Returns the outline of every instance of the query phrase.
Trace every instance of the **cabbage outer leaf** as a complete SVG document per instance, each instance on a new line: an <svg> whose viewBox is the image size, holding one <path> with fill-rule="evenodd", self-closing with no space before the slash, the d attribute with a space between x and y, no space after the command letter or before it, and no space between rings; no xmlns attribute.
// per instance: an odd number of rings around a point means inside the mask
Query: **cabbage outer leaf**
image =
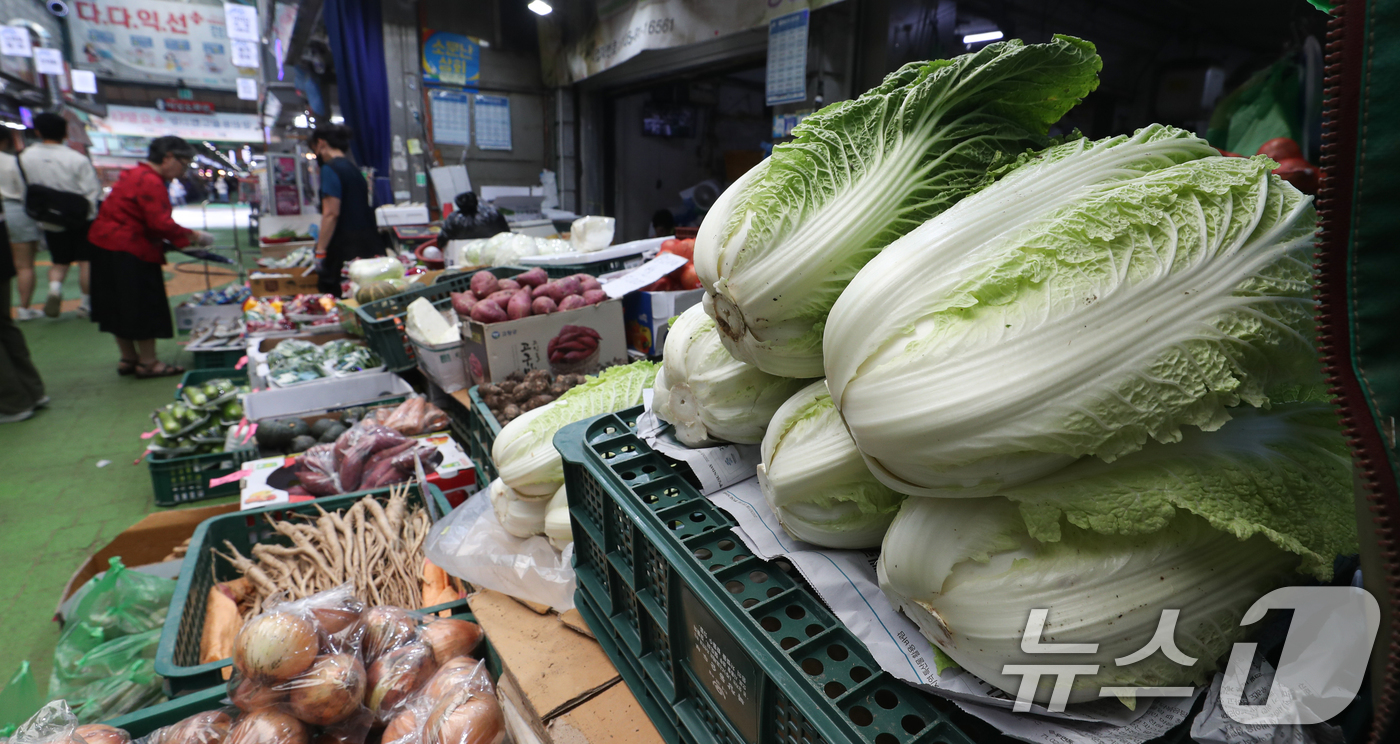
<svg viewBox="0 0 1400 744"><path fill-rule="evenodd" d="M1016 231L965 250L951 263L941 251L889 250L863 271L831 314L832 334L847 340L868 317L860 310L876 296L901 297L901 286L918 300L899 302L899 328L877 350L849 361L834 361L829 386L858 446L878 478L903 493L944 496L979 496L1045 475L1086 454L1108 460L1139 449L1149 437L1163 443L1180 440L1182 424L1213 430L1229 419L1230 406L1267 406L1271 387L1292 395L1321 378L1313 347L1311 242L1316 218L1309 199L1270 173L1270 160L1213 157L1191 161L1081 193L1068 205L1043 213ZM953 278L932 294L915 291L917 282L938 272ZM1049 169L1034 187L1057 189ZM978 196L995 203L1002 183ZM839 360L845 343L833 343L830 357Z"/></svg>
<svg viewBox="0 0 1400 744"><path fill-rule="evenodd" d="M876 574L887 598L917 624L923 634L964 669L1015 696L1021 677L1001 674L1005 664L1097 664L1099 673L1075 677L1069 698L1070 703L1094 700L1103 686L1182 686L1204 684L1221 654L1250 631L1238 622L1257 598L1290 580L1297 560L1258 535L1244 542L1189 514L1173 521L1168 528L1145 535L1107 536L1066 526L1059 542L1039 544L1029 537L1014 505L999 496L983 499L908 499L887 534ZM1160 652L1122 668L1113 662L1148 645L1164 609L1180 610L1174 636L1178 649L1197 660L1190 667L1177 664ZM1098 643L1096 653L1055 654L1053 659L1023 652L1020 645L1031 609L1049 609L1041 640L1047 643ZM1033 699L1042 704L1049 702L1054 676L1043 677ZM905 556L946 551L953 553L927 565Z"/></svg>
<svg viewBox="0 0 1400 744"><path fill-rule="evenodd" d="M605 413L620 411L642 403L642 391L653 383L658 365L645 361L638 361L628 365L612 367L565 393L553 402L527 412L503 427L492 447L492 457L497 467L499 478L523 499L549 499L563 483L562 459L553 444L553 436L566 425Z"/></svg>
<svg viewBox="0 0 1400 744"><path fill-rule="evenodd" d="M683 312L672 326L664 344L662 370L658 373L654 385L653 409L659 418L674 425L677 438L689 447L708 446L724 442L755 444L760 442L775 412L793 394L809 382L775 376L734 358L722 342L714 320L708 317L701 306L696 305Z"/></svg>
<svg viewBox="0 0 1400 744"><path fill-rule="evenodd" d="M1358 551L1358 539L1352 503L1352 467L1347 445L1332 408L1325 404L1291 404L1265 411L1246 409L1232 412L1234 418L1217 432L1189 431L1175 444L1150 443L1141 450L1109 464L1089 457L1045 478L1001 492L1018 504L1032 538L1049 543L1061 538L1061 516L1071 525L1103 534L1142 535L1166 528L1180 510L1201 517L1219 530L1242 540L1260 534L1278 547L1302 557L1301 570L1324 582L1332 579L1334 556Z"/></svg>
<svg viewBox="0 0 1400 744"><path fill-rule="evenodd" d="M821 377L823 322L834 301L862 266L893 240L993 181L992 169L1027 147L1040 146L1049 127L1096 86L1101 63L1090 42L1058 35L1050 43L1028 46L1017 40L997 43L958 58L908 64L859 98L825 107L794 130L795 141L775 148L773 156L729 187L707 216L695 243L696 273L712 296L706 305L734 356L770 373L797 378Z"/></svg>
<svg viewBox="0 0 1400 744"><path fill-rule="evenodd" d="M870 473L832 403L824 382L819 380L796 393L777 410L762 441L762 462L758 467L758 481L768 503L786 531L794 538L820 546L840 549L877 548L905 497L884 486Z"/></svg>

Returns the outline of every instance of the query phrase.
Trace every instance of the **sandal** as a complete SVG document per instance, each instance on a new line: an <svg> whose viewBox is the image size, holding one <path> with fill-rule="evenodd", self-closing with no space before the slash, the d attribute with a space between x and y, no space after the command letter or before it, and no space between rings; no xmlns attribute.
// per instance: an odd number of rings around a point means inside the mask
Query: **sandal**
<svg viewBox="0 0 1400 744"><path fill-rule="evenodd" d="M134 374L137 379L147 379L180 375L184 374L186 370L182 367L170 365L158 361L153 365L145 365L138 363L135 365Z"/></svg>
<svg viewBox="0 0 1400 744"><path fill-rule="evenodd" d="M128 376L133 374L139 363L138 360L121 359L117 367L118 374L122 376Z"/></svg>

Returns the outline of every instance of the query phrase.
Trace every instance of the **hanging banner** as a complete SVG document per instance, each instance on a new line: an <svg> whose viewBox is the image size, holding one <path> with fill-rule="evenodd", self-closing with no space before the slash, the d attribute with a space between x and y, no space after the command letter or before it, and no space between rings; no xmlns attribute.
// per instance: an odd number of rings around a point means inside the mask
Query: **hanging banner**
<svg viewBox="0 0 1400 744"><path fill-rule="evenodd" d="M433 31L425 29L423 33L422 56L423 77L425 82L452 85L475 85L479 80L480 47L476 39L458 34Z"/></svg>
<svg viewBox="0 0 1400 744"><path fill-rule="evenodd" d="M770 0L766 3L742 0L611 0L598 5L598 20L586 33L576 36L553 25L561 22L547 17L542 21L540 39L546 82L556 86L568 85L616 66L647 50L670 48L707 41L757 27L763 27L773 20L796 12L833 5L841 0Z"/></svg>
<svg viewBox="0 0 1400 744"><path fill-rule="evenodd" d="M32 57L32 42L30 31L25 27L7 26L0 26L0 54L11 56Z"/></svg>
<svg viewBox="0 0 1400 744"><path fill-rule="evenodd" d="M149 108L109 105L106 119L93 119L98 132L111 135L150 136L154 134L179 136L185 139L197 141L208 140L230 142L263 142L263 134L257 115L247 114L221 113L210 115L167 112Z"/></svg>
<svg viewBox="0 0 1400 744"><path fill-rule="evenodd" d="M36 72L48 75L63 75L65 71L62 50L50 48L33 48L32 51Z"/></svg>
<svg viewBox="0 0 1400 744"><path fill-rule="evenodd" d="M77 0L67 18L73 67L91 70L101 78L172 85L181 80L189 87L235 90L240 69L229 60L230 48L223 7L162 0ZM242 76L256 76L256 69L242 68Z"/></svg>
<svg viewBox="0 0 1400 744"><path fill-rule="evenodd" d="M230 3L224 3L224 8L228 39L237 41L260 42L256 7L252 6Z"/></svg>

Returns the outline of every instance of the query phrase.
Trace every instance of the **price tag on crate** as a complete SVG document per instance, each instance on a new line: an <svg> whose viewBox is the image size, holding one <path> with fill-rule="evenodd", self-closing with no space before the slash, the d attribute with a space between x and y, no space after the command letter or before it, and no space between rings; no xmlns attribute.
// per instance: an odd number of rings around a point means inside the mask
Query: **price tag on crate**
<svg viewBox="0 0 1400 744"><path fill-rule="evenodd" d="M687 262L683 257L669 253L662 253L652 260L634 270L603 285L603 291L611 298L616 299L656 282L676 270L685 266Z"/></svg>

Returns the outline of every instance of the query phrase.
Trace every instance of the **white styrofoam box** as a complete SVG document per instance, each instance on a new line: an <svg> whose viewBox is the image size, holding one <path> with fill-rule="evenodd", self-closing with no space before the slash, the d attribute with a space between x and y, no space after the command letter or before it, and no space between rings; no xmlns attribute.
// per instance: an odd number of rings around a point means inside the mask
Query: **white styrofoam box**
<svg viewBox="0 0 1400 744"><path fill-rule="evenodd" d="M291 417L303 417L356 406L362 406L392 398L410 395L413 391L411 386L396 374L388 372L368 372L347 377L328 378L296 387L256 391L248 394L244 403L245 415L251 421Z"/></svg>
<svg viewBox="0 0 1400 744"><path fill-rule="evenodd" d="M415 348L418 366L422 372L447 394L465 389L471 385L464 358L464 341L460 340L453 343L438 345L424 344L410 336L410 340Z"/></svg>
<svg viewBox="0 0 1400 744"><path fill-rule="evenodd" d="M421 225L430 223L429 211L426 204L411 203L402 205L384 206L380 207L375 210L377 226L384 227L407 225Z"/></svg>

